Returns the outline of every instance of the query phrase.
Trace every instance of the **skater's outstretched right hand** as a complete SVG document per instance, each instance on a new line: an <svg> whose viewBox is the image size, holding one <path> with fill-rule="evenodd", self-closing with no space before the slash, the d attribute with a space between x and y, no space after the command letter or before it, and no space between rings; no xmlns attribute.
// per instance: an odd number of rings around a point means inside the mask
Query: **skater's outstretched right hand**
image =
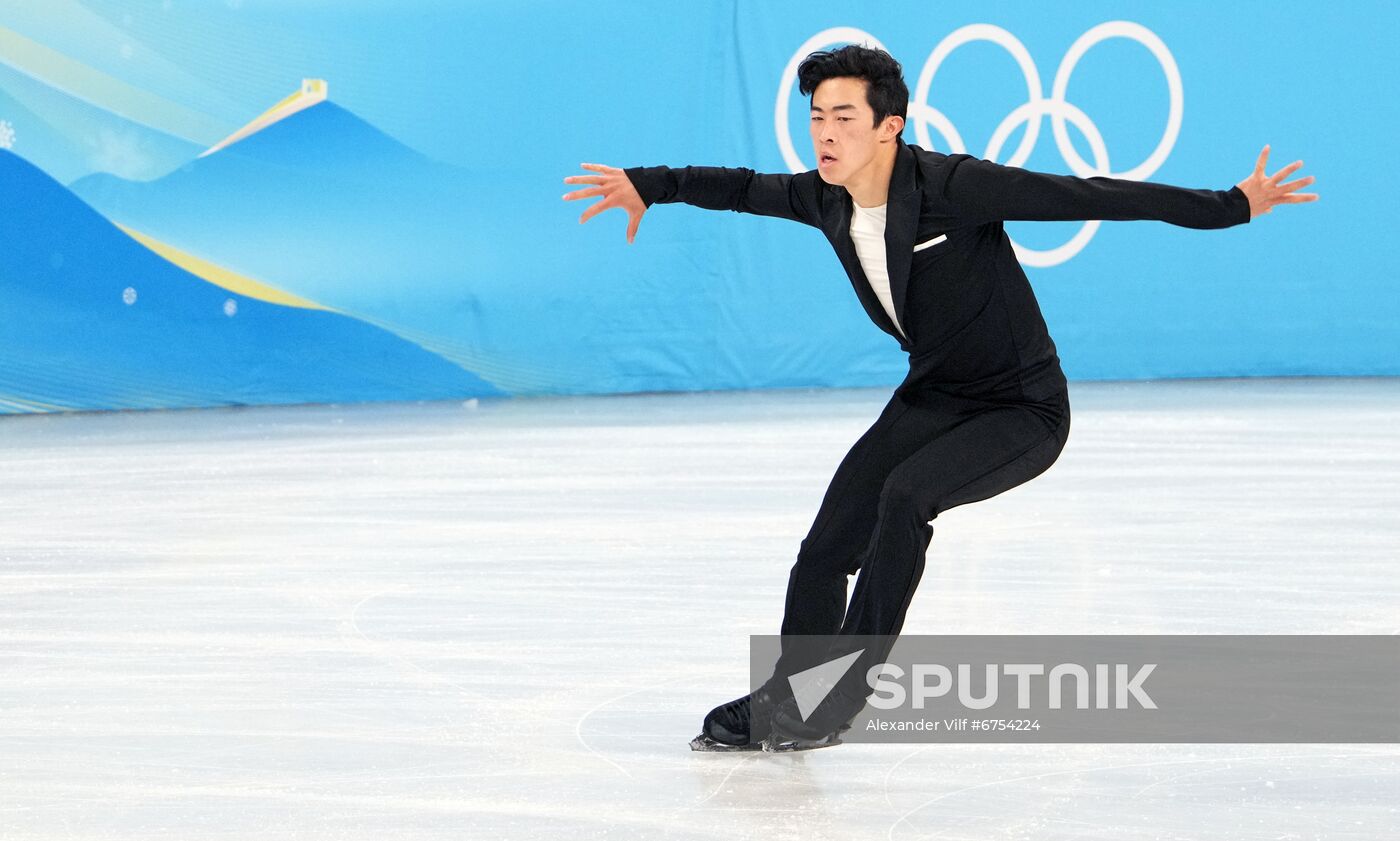
<svg viewBox="0 0 1400 841"><path fill-rule="evenodd" d="M563 195L563 200L574 200L602 196L602 200L588 207L580 218L580 224L606 209L620 207L628 213L629 221L626 235L629 245L633 242L642 217L648 208L622 169L599 164L581 163L580 167L594 171L596 175L576 175L563 178L565 183L597 185L588 189L582 189Z"/></svg>

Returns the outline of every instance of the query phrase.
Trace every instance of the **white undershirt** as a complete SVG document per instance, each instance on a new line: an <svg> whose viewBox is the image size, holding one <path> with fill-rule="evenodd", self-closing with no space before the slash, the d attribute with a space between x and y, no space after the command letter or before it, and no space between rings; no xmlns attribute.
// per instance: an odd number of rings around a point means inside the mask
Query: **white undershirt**
<svg viewBox="0 0 1400 841"><path fill-rule="evenodd" d="M862 207L852 200L854 211L850 226L850 234L864 273L878 299L901 335L908 339L897 319L890 289L886 257L885 236L887 204L869 208Z"/></svg>

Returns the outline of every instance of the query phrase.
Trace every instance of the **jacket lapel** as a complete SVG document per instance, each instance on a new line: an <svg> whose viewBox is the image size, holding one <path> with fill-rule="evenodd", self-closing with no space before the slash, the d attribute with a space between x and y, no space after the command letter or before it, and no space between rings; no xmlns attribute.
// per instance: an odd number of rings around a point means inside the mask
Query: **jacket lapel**
<svg viewBox="0 0 1400 841"><path fill-rule="evenodd" d="M911 328L906 312L907 291L921 198L915 179L916 162L914 154L900 137L898 144L887 206L885 239L887 269L889 276L892 300L901 325L908 334ZM849 232L853 212L851 195L842 187L827 187L833 193L835 212L826 217L825 232L845 269L859 299L871 319L886 332L895 337L906 348L913 342L912 333L906 343L876 296L864 272Z"/></svg>
<svg viewBox="0 0 1400 841"><path fill-rule="evenodd" d="M921 195L915 178L916 164L914 152L899 138L887 202L885 239L887 267L893 304L900 323L907 333L911 328L906 306L913 251L921 206Z"/></svg>
<svg viewBox="0 0 1400 841"><path fill-rule="evenodd" d="M843 187L829 187L833 194L836 212L826 217L827 223L824 230L851 282L859 300L869 316L875 324L904 344L898 330L884 309L865 275L849 231L853 210L851 197Z"/></svg>

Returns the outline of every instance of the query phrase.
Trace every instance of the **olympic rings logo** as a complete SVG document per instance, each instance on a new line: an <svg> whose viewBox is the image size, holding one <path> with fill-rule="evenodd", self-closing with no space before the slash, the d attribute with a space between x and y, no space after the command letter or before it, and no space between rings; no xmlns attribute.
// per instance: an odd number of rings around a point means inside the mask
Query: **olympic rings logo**
<svg viewBox="0 0 1400 841"><path fill-rule="evenodd" d="M1006 29L990 24L971 24L953 31L934 48L921 71L908 111L908 123L912 123L920 146L935 150L929 131L930 126L937 130L952 153L967 153L964 141L948 117L927 101L934 78L941 64L958 48L974 41L988 41L1005 49L1018 64L1026 80L1027 102L1012 110L996 128L981 158L994 161L1013 131L1024 122L1027 126L1022 141L1005 165L1022 167L1033 151L1039 135L1042 117L1049 116L1056 145L1071 170L1079 177L1103 176L1145 181L1165 162L1179 135L1183 113L1183 83L1174 57L1160 38L1142 25L1126 21L1109 21L1089 29L1072 44L1056 70L1050 98L1043 97L1040 75L1026 47ZM1070 78L1079 60L1097 43L1115 37L1132 39L1147 48L1159 62L1169 87L1169 115L1162 137L1153 152L1137 166L1118 172L1111 171L1108 150L1101 134L1090 118L1065 98ZM775 131L786 165L795 173L810 170L795 150L790 131L788 110L799 64L810 52L840 43L859 43L886 49L873 35L855 27L834 27L810 37L790 58L781 77L775 109ZM1068 261L1087 245L1102 222L1090 219L1066 244L1040 252L1012 243L1018 257L1026 266L1049 267ZM1078 156L1066 130L1066 121L1072 122L1087 139L1095 164L1091 165Z"/></svg>

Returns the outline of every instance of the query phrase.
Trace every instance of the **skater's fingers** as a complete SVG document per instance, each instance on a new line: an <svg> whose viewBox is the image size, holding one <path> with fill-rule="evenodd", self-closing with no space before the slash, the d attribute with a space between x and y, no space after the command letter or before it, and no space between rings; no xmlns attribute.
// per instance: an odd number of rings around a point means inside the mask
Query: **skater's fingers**
<svg viewBox="0 0 1400 841"><path fill-rule="evenodd" d="M1263 177L1269 151L1269 145L1266 144L1263 148L1257 161L1255 169L1255 173Z"/></svg>
<svg viewBox="0 0 1400 841"><path fill-rule="evenodd" d="M626 234L628 245L632 244L639 227L642 216L639 212L635 214L629 214L629 223Z"/></svg>
<svg viewBox="0 0 1400 841"><path fill-rule="evenodd" d="M580 218L580 224L584 223L604 210L608 209L612 206L606 198L592 205L585 210Z"/></svg>
<svg viewBox="0 0 1400 841"><path fill-rule="evenodd" d="M1285 184L1279 185L1279 189L1286 193L1290 193L1315 181L1315 177L1308 176Z"/></svg>
<svg viewBox="0 0 1400 841"><path fill-rule="evenodd" d="M1309 202L1318 200L1319 195L1314 193L1291 193L1278 199L1280 203L1296 203Z"/></svg>
<svg viewBox="0 0 1400 841"><path fill-rule="evenodd" d="M1281 169L1268 179L1270 181L1275 184L1279 182L1285 177L1294 172L1303 165L1303 161L1299 160Z"/></svg>
<svg viewBox="0 0 1400 841"><path fill-rule="evenodd" d="M583 168L605 173L611 173L622 172L618 168L600 164L588 163L583 163L579 165Z"/></svg>
<svg viewBox="0 0 1400 841"><path fill-rule="evenodd" d="M564 183L601 184L605 181L604 176L583 175L575 175L563 178Z"/></svg>
<svg viewBox="0 0 1400 841"><path fill-rule="evenodd" d="M606 191L602 188L591 188L576 191L564 194L562 198L565 200L575 200L597 196L604 195Z"/></svg>

